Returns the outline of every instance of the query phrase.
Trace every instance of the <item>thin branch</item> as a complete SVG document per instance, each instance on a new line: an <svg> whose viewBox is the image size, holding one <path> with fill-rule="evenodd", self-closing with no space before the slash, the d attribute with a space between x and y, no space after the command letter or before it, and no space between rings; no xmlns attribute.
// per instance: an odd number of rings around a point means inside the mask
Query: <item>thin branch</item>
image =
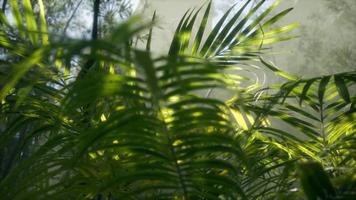
<svg viewBox="0 0 356 200"><path fill-rule="evenodd" d="M77 6L76 6L67 22L66 23L66 24L63 31L63 35L65 35L70 24L70 23L74 17L77 11L81 4L82 4L83 0L80 0L80 2L78 2Z"/></svg>

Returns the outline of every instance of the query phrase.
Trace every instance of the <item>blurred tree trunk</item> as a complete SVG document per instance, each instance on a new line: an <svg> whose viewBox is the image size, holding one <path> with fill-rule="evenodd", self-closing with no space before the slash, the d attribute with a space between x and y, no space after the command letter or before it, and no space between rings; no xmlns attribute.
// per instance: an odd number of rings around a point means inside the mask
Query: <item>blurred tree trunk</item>
<svg viewBox="0 0 356 200"><path fill-rule="evenodd" d="M100 9L100 0L96 0L94 1L93 12L94 12L93 19L92 37L92 40L96 40L98 37L98 21Z"/></svg>
<svg viewBox="0 0 356 200"><path fill-rule="evenodd" d="M3 0L2 9L2 10L4 13L6 8L7 2L7 0Z"/></svg>
<svg viewBox="0 0 356 200"><path fill-rule="evenodd" d="M98 39L98 25L100 9L100 0L96 0L94 1L93 12L93 19L92 32L91 39L94 40ZM95 64L95 60L91 59L89 59L85 64L79 73L78 78L83 78L90 68Z"/></svg>

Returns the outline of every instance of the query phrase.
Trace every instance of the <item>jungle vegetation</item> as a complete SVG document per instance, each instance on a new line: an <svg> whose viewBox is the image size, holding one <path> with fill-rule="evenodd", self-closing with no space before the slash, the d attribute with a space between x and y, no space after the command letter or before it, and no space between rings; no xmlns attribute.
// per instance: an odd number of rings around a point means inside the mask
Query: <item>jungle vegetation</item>
<svg viewBox="0 0 356 200"><path fill-rule="evenodd" d="M212 30L207 29L211 6L210 0L200 8L188 10L178 25L172 40L169 52L160 56L153 55L151 42L155 27L155 16L149 21L134 15L102 35L98 22L101 0L93 0L93 27L90 39L74 39L50 33L46 15L46 8L43 0L7 0L10 14L0 13L0 45L1 49L0 78L0 199L103 199L107 200L126 199L249 199L341 199L356 199L356 98L355 93L356 71L345 72L306 79L284 72L264 57L271 44L294 38L289 31L299 25L275 26L277 22L290 12L292 7L272 15L279 1L262 10L266 0L259 1L252 8L249 0L236 12L232 9L228 10ZM255 70L270 70L285 80L281 83L264 87L254 75ZM139 48L134 41L146 33L146 48ZM211 95L213 90L230 95L218 96Z"/></svg>

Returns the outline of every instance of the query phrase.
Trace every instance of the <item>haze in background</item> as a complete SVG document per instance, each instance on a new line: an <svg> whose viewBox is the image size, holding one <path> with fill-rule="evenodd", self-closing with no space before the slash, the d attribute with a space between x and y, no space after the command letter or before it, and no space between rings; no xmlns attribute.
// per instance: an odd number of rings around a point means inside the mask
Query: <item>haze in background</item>
<svg viewBox="0 0 356 200"><path fill-rule="evenodd" d="M322 74L336 73L346 71L355 70L356 56L356 0L283 0L276 12L294 6L294 10L283 20L278 25L286 25L292 23L298 22L302 25L292 33L299 37L273 46L271 50L275 55L269 57L278 67L290 73L299 75L305 77L310 77ZM206 1L202 0L183 0L179 1L171 0L149 0L145 12L150 17L155 9L158 14L158 22L159 28L155 30L154 41L154 45L159 52L167 52L171 40L176 27L179 21L187 9L201 5ZM225 11L237 2L237 8L245 1L237 0L213 0L213 16L210 23L215 24ZM268 5L274 1L269 0Z"/></svg>

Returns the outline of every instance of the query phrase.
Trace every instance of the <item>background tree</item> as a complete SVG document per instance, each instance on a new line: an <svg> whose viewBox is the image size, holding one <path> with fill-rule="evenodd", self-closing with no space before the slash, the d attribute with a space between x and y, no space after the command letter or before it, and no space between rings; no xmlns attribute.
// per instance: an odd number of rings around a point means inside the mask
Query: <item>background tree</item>
<svg viewBox="0 0 356 200"><path fill-rule="evenodd" d="M157 58L152 56L150 50L138 50L129 42L141 32L149 32L147 42L151 42L152 26L134 17L121 24L109 34L91 40L66 38L60 41L48 36L42 1L38 1L38 13L29 0L20 3L16 0L11 0L11 11L15 22L10 24L3 12L1 17L0 44L7 54L1 59L0 78L1 120L0 151L4 157L0 160L3 174L0 178L0 196L7 199L91 199L95 198L118 199L256 199L351 199L355 197L355 179L350 175L355 173L355 95L353 89L356 80L354 71L306 79L284 73L261 57L270 44L291 38L284 33L294 28L295 24L276 28L272 26L293 9L287 9L269 17L279 0L260 12L265 2L261 0L243 15L251 1L247 1L236 13L229 9L211 31L205 30L211 8L211 1L200 9L187 11L176 29L168 54ZM235 73L254 67L257 61L286 80L282 85L262 89L257 82L248 81L248 77ZM233 97L224 102L220 97L206 96L204 92L215 89L233 93ZM288 131L277 126L274 120L289 125L292 131ZM76 60L80 60L75 67L79 73L68 73ZM93 11L101 10L97 0Z"/></svg>

